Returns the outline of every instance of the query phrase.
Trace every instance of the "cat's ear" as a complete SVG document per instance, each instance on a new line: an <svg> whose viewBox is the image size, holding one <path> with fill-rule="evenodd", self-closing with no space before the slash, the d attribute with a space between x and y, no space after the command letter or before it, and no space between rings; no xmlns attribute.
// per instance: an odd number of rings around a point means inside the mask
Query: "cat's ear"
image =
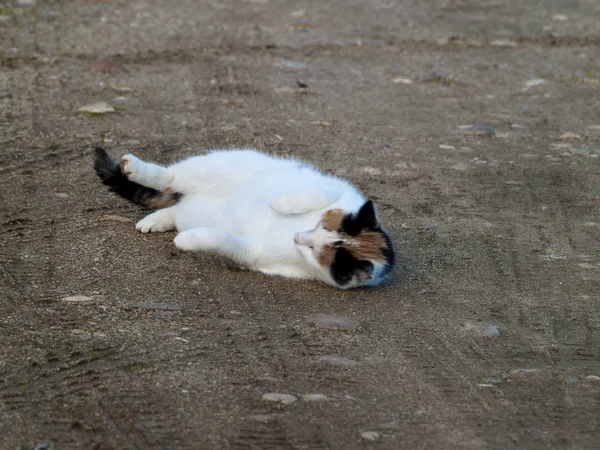
<svg viewBox="0 0 600 450"><path fill-rule="evenodd" d="M375 207L374 203L369 199L360 209L357 216L356 220L360 228L374 229L378 229L380 226Z"/></svg>

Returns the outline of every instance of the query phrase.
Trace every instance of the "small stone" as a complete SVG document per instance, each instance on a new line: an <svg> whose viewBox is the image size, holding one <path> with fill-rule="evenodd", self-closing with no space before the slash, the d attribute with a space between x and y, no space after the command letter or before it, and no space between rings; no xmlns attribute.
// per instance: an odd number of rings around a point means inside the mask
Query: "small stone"
<svg viewBox="0 0 600 450"><path fill-rule="evenodd" d="M126 217L116 215L108 214L107 215L103 215L100 220L105 221L112 221L126 223L132 222L132 220Z"/></svg>
<svg viewBox="0 0 600 450"><path fill-rule="evenodd" d="M331 399L325 395L321 394L304 394L306 395L302 395L303 400L310 402L319 402L328 401Z"/></svg>
<svg viewBox="0 0 600 450"><path fill-rule="evenodd" d="M295 10L290 12L290 15L294 17L300 17L305 15L306 13L306 11L304 10Z"/></svg>
<svg viewBox="0 0 600 450"><path fill-rule="evenodd" d="M569 18L567 15L563 14L553 14L551 17L553 21L559 22L563 22L568 20Z"/></svg>
<svg viewBox="0 0 600 450"><path fill-rule="evenodd" d="M517 379L531 378L534 377L538 376L540 371L539 369L514 369L516 370L511 370L508 375L508 378Z"/></svg>
<svg viewBox="0 0 600 450"><path fill-rule="evenodd" d="M590 151L586 149L573 147L574 146L569 146L568 148L569 152L573 153L574 154L589 155L590 153Z"/></svg>
<svg viewBox="0 0 600 450"><path fill-rule="evenodd" d="M600 381L600 377L595 375L589 375L584 377L584 379L588 381Z"/></svg>
<svg viewBox="0 0 600 450"><path fill-rule="evenodd" d="M135 308L157 310L179 311L180 310L179 306L160 303L139 303L132 306Z"/></svg>
<svg viewBox="0 0 600 450"><path fill-rule="evenodd" d="M281 403L286 405L291 404L297 401L297 397L293 395L289 394L277 393L267 393L262 396L262 400L266 401L275 402Z"/></svg>
<svg viewBox="0 0 600 450"><path fill-rule="evenodd" d="M17 7L29 7L34 6L37 2L37 0L17 0L16 4L14 5Z"/></svg>
<svg viewBox="0 0 600 450"><path fill-rule="evenodd" d="M413 82L411 79L402 77L398 77L391 80L395 84L412 84Z"/></svg>
<svg viewBox="0 0 600 450"><path fill-rule="evenodd" d="M77 113L78 112L84 113L92 115L101 115L115 112L115 110L112 106L105 102L96 102L96 103L85 105L77 109Z"/></svg>
<svg viewBox="0 0 600 450"><path fill-rule="evenodd" d="M488 325L484 330L484 335L488 337L495 337L500 336L501 333L497 327L492 325Z"/></svg>
<svg viewBox="0 0 600 450"><path fill-rule="evenodd" d="M591 264L587 263L579 263L578 266L585 269L596 269L597 267Z"/></svg>
<svg viewBox="0 0 600 450"><path fill-rule="evenodd" d="M504 382L504 380L500 378L495 377L491 377L486 380L486 382L489 384L500 384Z"/></svg>
<svg viewBox="0 0 600 450"><path fill-rule="evenodd" d="M489 137L493 136L495 133L494 129L488 126L474 125L460 125L458 128L461 133L471 135Z"/></svg>
<svg viewBox="0 0 600 450"><path fill-rule="evenodd" d="M525 82L525 86L523 89L524 92L535 86L537 86L542 85L546 83L546 80L541 78L537 78L539 79L532 79Z"/></svg>
<svg viewBox="0 0 600 450"><path fill-rule="evenodd" d="M308 65L304 63L288 60L283 59L282 61L281 59L281 65L287 68L299 69L308 67Z"/></svg>
<svg viewBox="0 0 600 450"><path fill-rule="evenodd" d="M323 355L317 359L317 362L322 363L328 364L336 366L340 366L351 367L360 364L356 361L347 357L342 356L330 355Z"/></svg>
<svg viewBox="0 0 600 450"><path fill-rule="evenodd" d="M495 385L491 384L480 383L476 386L486 388L495 387L493 386Z"/></svg>
<svg viewBox="0 0 600 450"><path fill-rule="evenodd" d="M580 135L576 134L572 132L566 132L560 135L560 139L580 139Z"/></svg>
<svg viewBox="0 0 600 450"><path fill-rule="evenodd" d="M68 198L69 196L69 194L65 193L55 193L55 196L59 198Z"/></svg>
<svg viewBox="0 0 600 450"><path fill-rule="evenodd" d="M500 39L496 39L498 40L492 40L489 45L500 47L515 47L518 45L517 42L510 40Z"/></svg>
<svg viewBox="0 0 600 450"><path fill-rule="evenodd" d="M93 301L93 298L91 297L80 295L76 295L74 296L70 296L62 298L61 300L65 302L74 303L88 303Z"/></svg>
<svg viewBox="0 0 600 450"><path fill-rule="evenodd" d="M323 127L330 127L331 125L331 123L326 121L319 120L317 121L311 121L310 123L314 125L319 125Z"/></svg>
<svg viewBox="0 0 600 450"><path fill-rule="evenodd" d="M367 166L360 169L362 170L362 171L371 175L379 175L382 173L381 170L380 170L376 168Z"/></svg>
<svg viewBox="0 0 600 450"><path fill-rule="evenodd" d="M455 170L462 171L466 170L470 167L465 163L460 162L450 167Z"/></svg>
<svg viewBox="0 0 600 450"><path fill-rule="evenodd" d="M438 146L441 149L451 150L455 150L455 146L442 144Z"/></svg>
<svg viewBox="0 0 600 450"><path fill-rule="evenodd" d="M134 91L134 89L130 87L124 86L111 86L111 89L117 92L118 93L130 93Z"/></svg>
<svg viewBox="0 0 600 450"><path fill-rule="evenodd" d="M360 326L360 322L355 318L322 313L317 313L306 316L307 322L319 328L347 330L354 330Z"/></svg>
<svg viewBox="0 0 600 450"><path fill-rule="evenodd" d="M372 441L376 441L380 440L381 436L380 432L374 431L365 431L367 432L362 432L361 435L365 440Z"/></svg>
<svg viewBox="0 0 600 450"><path fill-rule="evenodd" d="M275 416L274 415L264 414L256 414L258 415L253 415L246 417L249 419L254 420L258 422L265 423L271 422L271 421L275 420Z"/></svg>

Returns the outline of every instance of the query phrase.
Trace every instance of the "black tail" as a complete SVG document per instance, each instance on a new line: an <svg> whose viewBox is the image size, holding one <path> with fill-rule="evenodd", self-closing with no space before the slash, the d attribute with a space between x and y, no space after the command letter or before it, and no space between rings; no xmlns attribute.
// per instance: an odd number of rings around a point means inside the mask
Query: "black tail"
<svg viewBox="0 0 600 450"><path fill-rule="evenodd" d="M159 191L129 180L121 170L119 162L115 160L101 147L95 148L95 155L94 168L102 183L109 187L109 190L134 203L156 209L174 205L181 198L181 194L177 193L168 193Z"/></svg>

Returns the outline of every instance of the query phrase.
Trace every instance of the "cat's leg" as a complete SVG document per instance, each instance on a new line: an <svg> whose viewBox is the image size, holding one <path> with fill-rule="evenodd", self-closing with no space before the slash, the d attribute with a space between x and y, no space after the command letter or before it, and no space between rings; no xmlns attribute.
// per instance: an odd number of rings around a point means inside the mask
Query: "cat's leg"
<svg viewBox="0 0 600 450"><path fill-rule="evenodd" d="M161 209L145 217L136 224L136 229L142 233L155 232L161 232L170 231L175 229L175 223L174 206L169 208Z"/></svg>
<svg viewBox="0 0 600 450"><path fill-rule="evenodd" d="M143 161L133 155L129 154L123 156L120 162L121 170L130 180L145 186L161 191L167 191L172 189L173 173L168 169L156 164Z"/></svg>
<svg viewBox="0 0 600 450"><path fill-rule="evenodd" d="M275 211L281 214L289 215L294 214L302 214L307 212L319 210L327 207L339 199L343 192L342 187L332 186L318 188L308 188L289 191L276 195L270 202L270 207Z"/></svg>
<svg viewBox="0 0 600 450"><path fill-rule="evenodd" d="M203 251L216 253L244 266L252 266L260 256L260 250L251 240L235 236L221 230L214 228L203 227L190 229L179 233L174 239L174 243L176 247L184 251L197 252Z"/></svg>

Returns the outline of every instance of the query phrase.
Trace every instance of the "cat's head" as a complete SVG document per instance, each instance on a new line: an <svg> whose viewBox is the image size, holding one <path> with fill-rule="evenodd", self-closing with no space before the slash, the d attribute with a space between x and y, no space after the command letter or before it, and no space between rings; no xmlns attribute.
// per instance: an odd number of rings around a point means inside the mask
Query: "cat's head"
<svg viewBox="0 0 600 450"><path fill-rule="evenodd" d="M345 289L378 284L388 276L394 264L394 251L390 237L380 224L373 202L369 200L355 213L348 213L340 209L332 209L324 212L315 229L295 234L294 240L297 250L308 263L318 271L322 280L335 286Z"/></svg>

